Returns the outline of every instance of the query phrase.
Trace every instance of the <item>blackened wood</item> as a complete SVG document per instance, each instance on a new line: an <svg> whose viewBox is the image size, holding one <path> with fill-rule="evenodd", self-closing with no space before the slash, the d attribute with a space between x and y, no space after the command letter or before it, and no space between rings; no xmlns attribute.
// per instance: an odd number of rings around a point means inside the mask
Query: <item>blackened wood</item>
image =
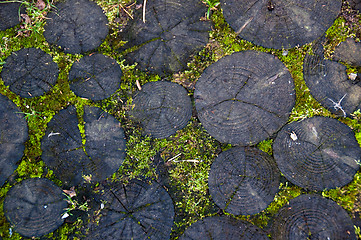
<svg viewBox="0 0 361 240"><path fill-rule="evenodd" d="M41 143L42 155L42 159L47 166L54 171L56 177L62 181L64 187L69 187L74 186L82 182L83 178L82 176L87 174L84 170L89 161L89 157L84 152L82 144L82 138L78 126L79 122L77 116L75 106L70 106L65 109L59 111L50 121L47 126L47 129Z"/></svg>
<svg viewBox="0 0 361 240"><path fill-rule="evenodd" d="M295 102L294 82L287 68L276 58L270 54L253 51L245 51L232 54L221 59L207 68L196 83L194 95L196 109L198 113L198 117L204 127L208 132L212 136L222 143L230 143L236 145L253 145L271 136L284 125L287 121Z"/></svg>
<svg viewBox="0 0 361 240"><path fill-rule="evenodd" d="M3 31L9 28L11 28L15 26L21 22L21 14L24 14L25 12L24 8L21 3L17 2L6 2L2 1L0 5L0 31Z"/></svg>
<svg viewBox="0 0 361 240"><path fill-rule="evenodd" d="M21 160L25 148L24 144L28 137L28 126L26 120L18 107L10 100L6 97L0 94L0 186L2 186L6 180L14 171L17 167L16 163Z"/></svg>
<svg viewBox="0 0 361 240"><path fill-rule="evenodd" d="M334 201L322 197L318 195L308 194L304 194L290 200L288 204L281 208L273 220L272 231L271 235L273 239L281 240L285 239L289 240L310 239L356 239L354 227L352 222L346 211Z"/></svg>
<svg viewBox="0 0 361 240"><path fill-rule="evenodd" d="M65 51L63 52L74 54L87 52L99 47L107 35L109 30L107 24L108 24L108 20L101 7L96 4L95 2L87 0L66 0L68 1L58 3L54 9L48 14L45 26L44 37L49 43L60 46Z"/></svg>
<svg viewBox="0 0 361 240"><path fill-rule="evenodd" d="M87 165L87 170L92 177L92 181L102 181L109 177L115 172L117 171L123 162L126 156L126 141L124 131L119 121L113 116L96 107L92 107L84 106L85 137L86 139L85 146L85 150L91 161Z"/></svg>
<svg viewBox="0 0 361 240"><path fill-rule="evenodd" d="M187 228L183 235L180 238L180 240L200 240L198 239L207 240L267 240L268 238L266 234L262 230L256 226L244 221L240 221L230 217L226 216L214 216L212 217L207 217L197 221Z"/></svg>
<svg viewBox="0 0 361 240"><path fill-rule="evenodd" d="M126 185L119 183L113 183L105 186L101 200L104 204L104 208L100 212L101 216L97 225L92 227L87 238L88 239L154 239L165 240L170 238L171 227L173 226L174 210L173 202L169 195L162 186L155 182L149 183L137 180L132 180Z"/></svg>
<svg viewBox="0 0 361 240"><path fill-rule="evenodd" d="M322 39L316 42L312 47L312 52L306 55L304 60L303 69L305 82L312 95L319 103L330 111L338 116L346 117L358 109L361 109L361 81L356 81L349 78L346 72L346 66L338 62L326 59L325 60L323 46L324 40Z"/></svg>
<svg viewBox="0 0 361 240"><path fill-rule="evenodd" d="M285 126L278 134L274 142L273 147L274 157L280 170L289 181L301 187L311 190L323 191L325 189L330 189L343 186L351 182L359 167L358 163L361 159L361 149L352 130L346 125L334 119L325 117L314 117L297 122L293 122Z"/></svg>
<svg viewBox="0 0 361 240"><path fill-rule="evenodd" d="M356 10L361 11L361 0L348 0L349 3L352 8Z"/></svg>
<svg viewBox="0 0 361 240"><path fill-rule="evenodd" d="M34 237L39 237L52 232L62 225L63 221L62 217L66 210L67 203L64 199L63 191L47 178L31 178L22 181L11 188L7 194L4 201L4 213L14 230L23 236L31 238Z"/></svg>
<svg viewBox="0 0 361 240"><path fill-rule="evenodd" d="M210 27L210 22L199 20L207 11L206 7L200 1L194 0L185 1L179 0L155 0L146 2L145 14L143 18L143 7L135 11L134 19L130 20L126 29L122 37L128 41L125 48L137 47L136 49L125 56L132 63L137 62L140 69L162 75L180 71L186 68L191 55L198 52L207 44ZM145 22L143 21L145 16Z"/></svg>
<svg viewBox="0 0 361 240"><path fill-rule="evenodd" d="M55 84L57 80L59 71L57 64L53 60L51 56L40 49L34 48L25 48L13 53L6 60L1 75L5 85L9 86L10 90L22 97L27 98L40 96L49 91Z"/></svg>
<svg viewBox="0 0 361 240"><path fill-rule="evenodd" d="M331 26L341 10L342 1L340 0L254 0L239 1L237 0L221 0L221 5L225 19L239 36L245 39L263 47L280 49L285 48L292 48L298 45L303 45L311 42L319 37Z"/></svg>
<svg viewBox="0 0 361 240"><path fill-rule="evenodd" d="M209 191L215 203L222 209L229 213L236 215L249 215L256 214L264 210L273 200L275 195L278 191L280 179L279 171L273 158L267 154L256 148L246 147L234 147L220 154L212 164L208 179Z"/></svg>
<svg viewBox="0 0 361 240"><path fill-rule="evenodd" d="M361 44L360 42L356 42L351 38L347 38L347 39L339 44L335 49L333 56L333 60L338 61L344 62L355 67L361 67Z"/></svg>
<svg viewBox="0 0 361 240"><path fill-rule="evenodd" d="M104 180L112 175L121 165L125 157L125 139L124 132L119 123L114 117L96 107L85 107L84 111L85 131L85 144L83 144L82 139L78 125L79 123L75 107L71 106L62 110L52 118L48 125L41 147L43 152L42 158L47 166L52 169L57 177L62 181L64 186L74 186L79 184L85 180L87 181L96 182Z"/></svg>
<svg viewBox="0 0 361 240"><path fill-rule="evenodd" d="M78 61L73 64L69 73L70 89L77 95L81 97L91 99L95 101L101 100L109 97L114 92L119 89L121 81L122 72L120 67L115 60L107 56L100 54L91 54L93 55L86 56L82 58Z"/></svg>
<svg viewBox="0 0 361 240"><path fill-rule="evenodd" d="M143 128L144 133L155 138L166 138L175 133L186 126L192 115L192 105L191 100L185 88L176 83L164 81L158 81L156 82L150 82L143 85L141 90L136 93L134 97L128 114L136 121L140 123Z"/></svg>

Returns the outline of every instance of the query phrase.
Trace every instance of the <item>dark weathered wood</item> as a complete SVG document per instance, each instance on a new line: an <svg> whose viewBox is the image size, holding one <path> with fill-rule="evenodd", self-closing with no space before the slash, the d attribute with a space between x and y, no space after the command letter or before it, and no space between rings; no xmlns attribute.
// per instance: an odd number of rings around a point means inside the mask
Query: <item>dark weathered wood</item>
<svg viewBox="0 0 361 240"><path fill-rule="evenodd" d="M6 180L14 171L17 167L16 163L21 160L25 148L24 144L28 137L28 128L26 120L18 107L10 100L6 97L0 94L0 186L2 186Z"/></svg>
<svg viewBox="0 0 361 240"><path fill-rule="evenodd" d="M294 82L287 68L276 58L270 54L253 51L245 51L232 54L221 59L207 68L196 83L194 95L196 109L198 113L198 117L205 129L220 142L229 143L236 145L253 145L271 136L285 124L294 105L295 99Z"/></svg>
<svg viewBox="0 0 361 240"><path fill-rule="evenodd" d="M93 55L86 56L82 58L78 61L74 62L69 73L70 89L77 95L81 97L91 99L95 101L101 100L108 97L117 90L119 89L121 81L122 72L120 67L115 60L107 56L100 54L91 54Z"/></svg>
<svg viewBox="0 0 361 240"><path fill-rule="evenodd" d="M143 128L144 133L155 138L166 138L175 133L186 126L192 115L192 107L191 100L185 88L176 83L164 81L158 81L156 82L149 82L142 86L142 90L137 92L134 97L128 113L130 117L139 122Z"/></svg>
<svg viewBox="0 0 361 240"><path fill-rule="evenodd" d="M66 210L67 204L61 189L48 179L44 178L31 178L22 181L11 188L7 194L4 201L4 213L14 230L23 236L31 238L32 237L38 237L52 232L62 225L63 221L62 217Z"/></svg>
<svg viewBox="0 0 361 240"><path fill-rule="evenodd" d="M239 240L264 240L268 239L267 235L259 228L256 226L244 221L240 221L230 217L226 216L214 216L204 218L194 223L189 227L188 227L184 233L180 238L180 240Z"/></svg>
<svg viewBox="0 0 361 240"><path fill-rule="evenodd" d="M89 162L89 159L83 150L82 145L82 140L78 125L78 120L75 106L70 106L62 110L54 116L48 124L47 129L41 143L42 155L42 159L47 166L54 171L55 175L63 182L63 185L69 187L77 185L83 181L82 175L84 175L84 165Z"/></svg>
<svg viewBox="0 0 361 240"><path fill-rule="evenodd" d="M179 71L186 68L191 55L197 52L207 44L210 27L210 22L200 20L208 9L200 1L194 0L185 1L179 0L155 0L146 2L145 19L143 23L143 8L136 10L133 19L129 21L128 25L122 37L129 42L124 48L137 47L135 51L128 53L125 57L132 63L137 62L140 69L158 74L167 74Z"/></svg>
<svg viewBox="0 0 361 240"><path fill-rule="evenodd" d="M66 0L68 1L58 3L54 9L47 15L47 20L44 29L44 37L49 43L60 46L65 51L63 52L74 54L87 52L96 48L100 45L107 35L109 30L107 25L108 21L106 16L103 12L102 8L92 1L86 0Z"/></svg>
<svg viewBox="0 0 361 240"><path fill-rule="evenodd" d="M347 38L346 40L342 42L335 48L333 56L333 60L338 61L344 62L355 67L361 67L361 44L360 42L356 42L351 38Z"/></svg>
<svg viewBox="0 0 361 240"><path fill-rule="evenodd" d="M21 18L20 14L26 13L25 12L25 10L21 3L17 2L11 2L5 3L3 0L0 5L0 31L3 31L9 28L11 28L15 26L21 22Z"/></svg>
<svg viewBox="0 0 361 240"><path fill-rule="evenodd" d="M172 200L168 194L162 186L155 182L149 183L137 180L133 180L126 185L119 183L113 183L106 186L100 199L104 204L104 209L100 209L101 216L99 220L99 224L95 224L91 229L86 239L156 239L163 240L170 239L170 234L174 216L174 209Z"/></svg>
<svg viewBox="0 0 361 240"><path fill-rule="evenodd" d="M343 186L351 182L359 167L358 163L361 159L361 149L356 140L354 132L346 125L340 122L335 119L323 117L314 117L298 122L293 122L285 126L278 134L273 145L274 157L280 170L288 180L301 187L311 190L316 190L321 191L325 189L330 189Z"/></svg>
<svg viewBox="0 0 361 240"><path fill-rule="evenodd" d="M86 139L85 146L85 150L91 161L88 163L87 168L92 177L92 181L101 181L109 177L115 172L117 171L123 162L126 156L126 141L124 131L120 123L116 118L99 108L84 106L85 137Z"/></svg>
<svg viewBox="0 0 361 240"><path fill-rule="evenodd" d="M222 209L234 215L249 215L256 214L264 210L273 200L275 195L278 191L280 174L275 162L273 158L267 154L256 148L246 147L234 147L220 154L213 163L209 175L208 183L210 193L215 203Z"/></svg>
<svg viewBox="0 0 361 240"><path fill-rule="evenodd" d="M271 235L273 239L286 240L315 239L356 239L354 227L352 222L346 211L334 201L322 197L318 195L308 194L304 194L290 200L288 204L281 208L273 220L272 231Z"/></svg>
<svg viewBox="0 0 361 240"><path fill-rule="evenodd" d="M59 71L57 64L53 60L51 56L40 49L32 48L26 48L12 53L5 61L1 74L2 79L5 85L9 86L10 90L24 98L28 98L40 96L49 91L55 84L57 80Z"/></svg>
<svg viewBox="0 0 361 240"><path fill-rule="evenodd" d="M50 121L41 145L43 153L42 158L47 166L52 169L57 177L62 181L64 186L73 186L77 185L85 180L95 182L104 180L116 171L122 163L125 157L125 136L119 122L112 116L98 108L94 107L85 107L84 111L85 131L85 145L83 145L81 135L78 126L78 118L74 106L70 106L62 110L57 114Z"/></svg>
<svg viewBox="0 0 361 240"><path fill-rule="evenodd" d="M326 108L336 115L344 117L348 116L358 109L361 109L361 81L356 81L349 78L346 72L346 66L338 62L329 60L324 58L324 51L322 45L325 41L322 39L314 44L312 48L312 53L307 54L304 60L303 68L305 81L307 86L310 90L312 96Z"/></svg>
<svg viewBox="0 0 361 240"><path fill-rule="evenodd" d="M356 10L361 11L361 0L348 0L349 3L352 8Z"/></svg>
<svg viewBox="0 0 361 240"><path fill-rule="evenodd" d="M247 0L243 1L233 0L221 0L221 5L225 19L239 36L258 45L270 48L282 49L283 48L292 48L298 45L303 45L311 42L319 37L331 26L341 10L342 0L261 0Z"/></svg>

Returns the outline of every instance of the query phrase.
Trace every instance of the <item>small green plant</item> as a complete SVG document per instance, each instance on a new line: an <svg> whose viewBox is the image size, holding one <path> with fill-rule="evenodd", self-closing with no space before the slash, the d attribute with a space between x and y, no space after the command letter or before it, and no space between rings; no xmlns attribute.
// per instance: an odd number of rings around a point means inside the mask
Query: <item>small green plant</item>
<svg viewBox="0 0 361 240"><path fill-rule="evenodd" d="M72 215L72 211L76 210L87 211L89 210L88 201L86 201L82 203L79 203L76 199L72 198L76 196L76 194L73 187L69 190L65 190L67 191L63 193L66 198L66 202L67 201L69 205L67 209L66 207L66 213L64 213L63 218L65 218Z"/></svg>
<svg viewBox="0 0 361 240"><path fill-rule="evenodd" d="M216 10L216 7L220 4L219 0L205 0L204 2L208 7L206 15L207 19L210 19L210 15L212 10Z"/></svg>
<svg viewBox="0 0 361 240"><path fill-rule="evenodd" d="M40 119L42 118L41 114L43 113L34 110L32 107L33 106L26 105L26 108L30 111L28 112L16 112L14 113L19 113L24 115L24 118L28 120L28 121L36 119Z"/></svg>
<svg viewBox="0 0 361 240"><path fill-rule="evenodd" d="M51 8L54 8L53 2L48 0L39 0L35 1L33 0L31 1L13 1L16 2L20 2L22 6L26 8L26 13L22 14L20 8L19 11L19 17L21 17L24 21L22 26L18 33L18 35L24 35L28 36L32 32L36 32L34 33L41 34L42 32L43 26L45 22L47 12L49 12Z"/></svg>

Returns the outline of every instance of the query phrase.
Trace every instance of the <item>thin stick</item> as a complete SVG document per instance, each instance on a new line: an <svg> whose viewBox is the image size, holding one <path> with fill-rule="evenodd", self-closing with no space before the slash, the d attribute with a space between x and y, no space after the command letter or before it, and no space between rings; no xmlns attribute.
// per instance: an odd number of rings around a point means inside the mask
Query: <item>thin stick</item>
<svg viewBox="0 0 361 240"><path fill-rule="evenodd" d="M182 154L180 153L170 159L165 162L168 162L173 161L174 160L180 156Z"/></svg>
<svg viewBox="0 0 361 240"><path fill-rule="evenodd" d="M194 159L191 159L187 160L176 160L172 162L188 162L197 163L201 161Z"/></svg>
<svg viewBox="0 0 361 240"><path fill-rule="evenodd" d="M141 86L138 80L136 80L136 85L140 92L142 90Z"/></svg>
<svg viewBox="0 0 361 240"><path fill-rule="evenodd" d="M132 15L121 5L123 4L119 4L119 5L124 11L131 19L134 19Z"/></svg>
<svg viewBox="0 0 361 240"><path fill-rule="evenodd" d="M143 20L144 24L146 21L145 17L146 11L146 6L147 0L144 0L143 9Z"/></svg>

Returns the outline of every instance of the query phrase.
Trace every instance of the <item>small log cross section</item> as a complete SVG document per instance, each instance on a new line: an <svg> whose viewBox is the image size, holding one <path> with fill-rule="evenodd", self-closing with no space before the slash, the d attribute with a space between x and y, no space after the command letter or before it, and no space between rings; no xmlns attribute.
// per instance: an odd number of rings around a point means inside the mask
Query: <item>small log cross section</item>
<svg viewBox="0 0 361 240"><path fill-rule="evenodd" d="M291 200L285 206L281 208L274 218L271 233L274 239L285 240L314 239L345 239L356 240L356 237L353 223L348 214L343 208L333 201L314 194L303 194Z"/></svg>
<svg viewBox="0 0 361 240"><path fill-rule="evenodd" d="M75 107L70 105L68 108L62 110L57 114L53 118L49 123L44 137L41 146L43 152L42 158L47 166L53 170L55 174L63 183L63 185L68 187L75 186L84 181L96 182L104 180L118 170L122 163L125 157L126 142L124 132L119 121L112 116L97 107L84 107L84 114L83 118L85 122L84 126L85 136L85 145L83 141L78 125L79 123Z"/></svg>
<svg viewBox="0 0 361 240"><path fill-rule="evenodd" d="M215 203L222 209L229 213L236 215L250 215L259 213L266 208L273 200L275 195L278 191L280 175L274 159L272 157L258 149L249 147L234 147L220 154L213 163L209 175L208 183L210 193Z"/></svg>
<svg viewBox="0 0 361 240"><path fill-rule="evenodd" d="M348 40L342 43L335 49L335 53L332 60L326 59L324 56L324 50L322 45L325 41L325 39L321 39L312 46L312 54L310 53L305 56L303 67L305 82L313 97L323 106L336 115L343 117L349 117L355 111L361 108L361 83L360 79L357 75L353 78L347 75L345 63L351 64L355 67L361 66L361 46L358 42L357 44L352 40Z"/></svg>
<svg viewBox="0 0 361 240"><path fill-rule="evenodd" d="M213 216L211 217L207 217L197 221L187 228L183 235L180 238L180 240L194 240L198 239L207 240L231 240L250 239L265 240L269 239L266 233L256 226L248 222L244 221L240 221L230 217L226 216Z"/></svg>
<svg viewBox="0 0 361 240"><path fill-rule="evenodd" d="M39 237L52 232L62 225L63 221L64 221L62 217L67 206L62 190L51 181L45 178L30 178L23 181L12 187L7 194L4 201L4 213L14 230L23 236L28 238Z"/></svg>
<svg viewBox="0 0 361 240"><path fill-rule="evenodd" d="M108 24L108 20L101 7L96 4L95 2L87 0L66 0L68 1L58 3L54 9L47 16L47 20L44 29L44 37L49 43L60 46L66 53L76 54L88 52L100 46L107 35L109 30L107 24Z"/></svg>
<svg viewBox="0 0 361 240"><path fill-rule="evenodd" d="M135 12L134 19L130 20L128 25L122 37L129 42L124 47L124 49L136 48L135 50L127 54L126 57L131 63L137 62L141 70L162 75L177 72L186 68L191 55L201 50L208 42L209 32L211 29L211 25L209 21L201 21L200 19L208 9L199 1L195 0L182 1L184 0L153 0L151 1L144 1L144 8Z"/></svg>
<svg viewBox="0 0 361 240"><path fill-rule="evenodd" d="M102 202L105 202L104 207L101 211L102 215L97 226L91 230L87 239L148 239L163 240L170 239L170 235L173 224L174 212L174 208L172 200L164 188L156 182L148 183L138 180L133 180L126 185L120 183L116 183L105 186L104 193L101 197Z"/></svg>
<svg viewBox="0 0 361 240"><path fill-rule="evenodd" d="M311 42L319 37L331 26L341 10L342 0L247 0L243 1L233 0L221 0L221 5L225 19L240 37L263 47L279 49L286 48L284 49L292 48L298 45L303 45Z"/></svg>
<svg viewBox="0 0 361 240"><path fill-rule="evenodd" d="M6 97L0 94L0 186L2 186L6 180L14 171L17 167L16 163L21 160L25 148L24 144L28 137L28 126L26 120L18 107L10 100Z"/></svg>
<svg viewBox="0 0 361 240"><path fill-rule="evenodd" d="M295 102L294 82L288 70L281 61L270 54L253 51L245 51L232 54L221 59L207 68L203 73L196 83L194 95L196 108L199 120L211 136L215 137L218 141L235 145L253 145L271 136L283 126L287 121Z"/></svg>
<svg viewBox="0 0 361 240"><path fill-rule="evenodd" d="M78 61L73 64L69 73L69 77L70 87L73 92L77 95L81 97L90 99L94 101L98 101L107 98L118 89L119 89L121 81L122 73L121 69L117 62L113 59L107 56L100 54L91 54L93 55L86 56L82 58Z"/></svg>
<svg viewBox="0 0 361 240"><path fill-rule="evenodd" d="M288 180L297 185L306 189L320 191L341 187L352 181L354 176L358 170L361 157L361 149L356 140L354 132L346 125L335 119L324 117L314 117L298 122L293 122L285 126L278 134L273 145L274 157L280 170Z"/></svg>
<svg viewBox="0 0 361 240"><path fill-rule="evenodd" d="M128 114L131 118L140 123L143 128L144 133L155 138L166 138L175 133L186 126L192 115L192 105L191 100L185 88L176 83L164 81L158 81L156 82L150 82L143 85L141 90L136 93L134 97Z"/></svg>
<svg viewBox="0 0 361 240"><path fill-rule="evenodd" d="M49 91L56 83L59 71L57 64L55 63L50 55L39 49L35 48L25 48L12 53L6 60L1 75L5 85L8 86L11 91L23 98L28 98L40 96Z"/></svg>

